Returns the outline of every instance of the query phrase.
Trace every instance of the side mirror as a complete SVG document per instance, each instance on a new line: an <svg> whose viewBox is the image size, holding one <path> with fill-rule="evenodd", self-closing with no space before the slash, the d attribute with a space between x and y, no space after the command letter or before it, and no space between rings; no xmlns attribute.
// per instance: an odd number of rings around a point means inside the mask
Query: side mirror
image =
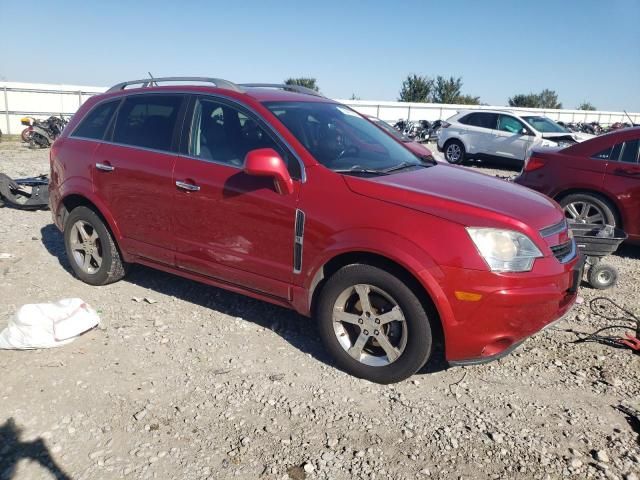
<svg viewBox="0 0 640 480"><path fill-rule="evenodd" d="M281 194L290 194L294 192L293 181L288 171L284 161L276 151L270 148L264 148L249 151L245 158L244 174L255 176L265 176L273 178L276 190Z"/></svg>
<svg viewBox="0 0 640 480"><path fill-rule="evenodd" d="M526 128L522 128L520 132L518 132L522 135L529 135L529 133L527 129Z"/></svg>

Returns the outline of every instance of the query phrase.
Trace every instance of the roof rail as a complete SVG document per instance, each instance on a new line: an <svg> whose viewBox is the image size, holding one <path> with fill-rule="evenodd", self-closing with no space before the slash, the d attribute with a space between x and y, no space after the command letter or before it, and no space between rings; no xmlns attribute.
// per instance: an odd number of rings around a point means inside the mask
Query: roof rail
<svg viewBox="0 0 640 480"><path fill-rule="evenodd" d="M238 92L244 92L239 86L232 82L223 79L206 77L163 77L161 78L151 78L122 82L117 84L110 88L107 92L113 92L122 90L131 85L141 84L141 88L145 88L151 86L156 85L160 82L174 82L181 81L194 82L213 83L216 87L230 90Z"/></svg>
<svg viewBox="0 0 640 480"><path fill-rule="evenodd" d="M239 84L238 87L257 88L273 88L291 91L303 94L311 95L319 97L327 98L319 92L309 88L298 85L279 84L261 83L247 83L245 84Z"/></svg>

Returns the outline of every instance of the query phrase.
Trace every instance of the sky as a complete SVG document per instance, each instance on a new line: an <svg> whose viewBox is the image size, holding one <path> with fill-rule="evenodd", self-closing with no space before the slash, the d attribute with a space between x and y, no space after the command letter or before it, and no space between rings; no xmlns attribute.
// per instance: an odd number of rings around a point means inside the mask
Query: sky
<svg viewBox="0 0 640 480"><path fill-rule="evenodd" d="M396 100L402 83L408 74L455 76L463 79L463 93L479 96L484 103L503 106L513 94L555 90L565 108L574 108L586 100L603 110L640 112L640 0L538 0L530 2L489 0L371 1L332 0L313 2L264 0L163 2L159 1L66 1L49 3L36 14L25 13L24 1L0 0L0 27L4 47L0 54L0 80L102 86L147 76L148 70L155 76L198 75L224 78L236 82L281 82L288 77L309 76L316 78L323 94L333 98L349 98L353 94L364 100Z"/></svg>

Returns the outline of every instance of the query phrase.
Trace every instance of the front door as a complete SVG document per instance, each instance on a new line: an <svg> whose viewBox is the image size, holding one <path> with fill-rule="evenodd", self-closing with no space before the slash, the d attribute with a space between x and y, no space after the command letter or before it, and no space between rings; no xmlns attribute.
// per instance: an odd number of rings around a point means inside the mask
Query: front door
<svg viewBox="0 0 640 480"><path fill-rule="evenodd" d="M109 208L123 236L122 243L123 249L135 255L168 264L174 264L174 245L171 226L171 208L174 192L172 173L177 156L177 127L182 108L187 99L187 95L144 94L127 97L119 109L111 141L100 144L94 153L93 172L93 182L96 193Z"/></svg>
<svg viewBox="0 0 640 480"><path fill-rule="evenodd" d="M510 115L499 114L497 129L494 132L494 138L492 146L496 156L517 161L524 161L526 152L533 139L529 131L521 121Z"/></svg>
<svg viewBox="0 0 640 480"><path fill-rule="evenodd" d="M173 225L176 242L176 261L178 267L279 298L290 298L289 287L293 277L294 227L300 182L295 181L294 194L278 194L272 178L249 176L243 172L244 159L247 152L259 148L272 148L279 152L285 160L292 159L290 171L295 180L300 171L297 162L254 115L242 107L223 99L204 97L195 100L192 110L190 132L186 155L177 160L174 172L174 202Z"/></svg>

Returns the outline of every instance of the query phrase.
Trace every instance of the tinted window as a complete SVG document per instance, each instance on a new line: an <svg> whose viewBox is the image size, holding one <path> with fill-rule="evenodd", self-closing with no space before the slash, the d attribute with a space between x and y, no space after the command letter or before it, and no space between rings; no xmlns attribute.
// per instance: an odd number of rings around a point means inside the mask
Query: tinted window
<svg viewBox="0 0 640 480"><path fill-rule="evenodd" d="M114 142L129 145L167 151L171 150L174 129L182 100L182 96L174 95L162 95L150 94L130 97L125 100L118 113L113 139Z"/></svg>
<svg viewBox="0 0 640 480"><path fill-rule="evenodd" d="M638 163L638 148L640 140L631 140L624 143L624 147L621 154L620 161L627 163Z"/></svg>
<svg viewBox="0 0 640 480"><path fill-rule="evenodd" d="M72 136L94 139L103 139L107 127L120 100L116 100L114 101L106 102L101 104L96 107L85 117L74 131Z"/></svg>
<svg viewBox="0 0 640 480"><path fill-rule="evenodd" d="M525 128L523 123L514 117L506 115L500 115L498 125L498 130L508 132L514 134L520 133Z"/></svg>
<svg viewBox="0 0 640 480"><path fill-rule="evenodd" d="M592 158L597 159L610 160L614 161L618 160L618 158L622 149L623 143L620 143L599 152L592 156Z"/></svg>
<svg viewBox="0 0 640 480"><path fill-rule="evenodd" d="M238 167L243 165L246 154L251 150L263 148L271 148L277 151L286 163L293 178L300 178L300 166L295 158L278 145L271 135L252 118L239 110L226 104L208 100L197 100L194 112L191 131L189 151L190 155L207 160L223 163Z"/></svg>
<svg viewBox="0 0 640 480"><path fill-rule="evenodd" d="M460 119L460 123L483 128L494 129L496 128L498 114L490 113L479 112L475 112L468 115Z"/></svg>

